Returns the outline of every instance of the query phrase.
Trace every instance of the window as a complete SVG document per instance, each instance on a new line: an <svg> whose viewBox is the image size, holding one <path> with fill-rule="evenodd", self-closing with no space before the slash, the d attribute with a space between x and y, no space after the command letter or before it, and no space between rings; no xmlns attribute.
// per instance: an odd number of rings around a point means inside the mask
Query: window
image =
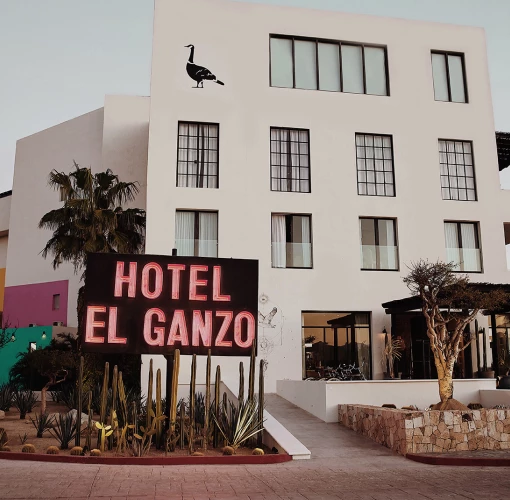
<svg viewBox="0 0 510 500"><path fill-rule="evenodd" d="M479 227L477 222L467 222L445 221L445 238L447 262L453 262L457 267L456 271L463 272L482 272L482 261L479 234Z"/></svg>
<svg viewBox="0 0 510 500"><path fill-rule="evenodd" d="M392 136L382 135L356 134L357 177L358 179L358 195L385 196L395 196L394 173L393 159L392 140Z"/></svg>
<svg viewBox="0 0 510 500"><path fill-rule="evenodd" d="M361 258L361 268L364 270L398 270L398 252L396 232L396 224L394 219L371 218L360 218Z"/></svg>
<svg viewBox="0 0 510 500"><path fill-rule="evenodd" d="M468 102L467 95L467 89L465 79L465 74L464 55L457 53L441 52L433 51L431 55L432 59L432 64L434 91L436 101L445 101L463 103Z"/></svg>
<svg viewBox="0 0 510 500"><path fill-rule="evenodd" d="M219 128L219 124L201 123L191 123L179 122L178 129L178 150L177 183L177 187L212 188L218 188L218 162Z"/></svg>
<svg viewBox="0 0 510 500"><path fill-rule="evenodd" d="M37 346L36 342L29 342L28 352L33 352L37 350Z"/></svg>
<svg viewBox="0 0 510 500"><path fill-rule="evenodd" d="M304 354L303 378L321 378L329 375L325 367L332 367L337 368L340 364L355 365L366 379L370 379L371 344L370 326L371 312L311 312L303 311L302 316L302 335Z"/></svg>
<svg viewBox="0 0 510 500"><path fill-rule="evenodd" d="M176 217L175 244L178 256L217 257L218 237L218 212L180 211L176 211Z"/></svg>
<svg viewBox="0 0 510 500"><path fill-rule="evenodd" d="M272 257L272 267L277 268L312 268L311 216L305 215L272 214L272 237L271 241Z"/></svg>
<svg viewBox="0 0 510 500"><path fill-rule="evenodd" d="M310 193L310 170L309 147L309 131L283 128L271 128L271 191L278 191L299 192Z"/></svg>
<svg viewBox="0 0 510 500"><path fill-rule="evenodd" d="M475 177L471 142L461 141L439 140L439 152L442 199L449 200L476 201L477 197L476 194Z"/></svg>
<svg viewBox="0 0 510 500"><path fill-rule="evenodd" d="M54 294L52 298L52 310L59 310L60 308L60 294Z"/></svg>
<svg viewBox="0 0 510 500"><path fill-rule="evenodd" d="M274 87L294 88L343 92L377 95L389 95L387 71L387 56L386 47L327 40L320 40L312 38L288 37L273 34L270 39L270 84Z"/></svg>

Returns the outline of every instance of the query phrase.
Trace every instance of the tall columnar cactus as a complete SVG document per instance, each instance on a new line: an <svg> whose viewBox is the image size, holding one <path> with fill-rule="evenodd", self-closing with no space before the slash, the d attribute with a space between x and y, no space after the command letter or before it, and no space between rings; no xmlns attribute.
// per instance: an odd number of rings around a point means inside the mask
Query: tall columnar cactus
<svg viewBox="0 0 510 500"><path fill-rule="evenodd" d="M250 359L249 380L249 384L248 401L252 402L254 401L255 385L255 343L252 344L252 349Z"/></svg>
<svg viewBox="0 0 510 500"><path fill-rule="evenodd" d="M242 360L239 364L239 384L238 401L240 405L243 403L244 399L244 387L245 383L244 378L244 366Z"/></svg>
<svg viewBox="0 0 510 500"><path fill-rule="evenodd" d="M156 405L155 414L157 418L162 416L162 405L161 382L161 371L162 370L158 369L156 375ZM156 448L160 449L162 444L163 430L163 424L162 420L157 420L156 425Z"/></svg>
<svg viewBox="0 0 510 500"><path fill-rule="evenodd" d="M99 414L101 424L106 425L107 406L108 396L109 374L109 364L110 363L106 362L104 372L103 383L101 393L100 416ZM99 448L101 445L101 433L99 433L98 438L97 447Z"/></svg>
<svg viewBox="0 0 510 500"><path fill-rule="evenodd" d="M190 454L194 452L195 429L196 425L195 418L195 401L196 379L196 354L193 354L192 360L191 371L190 396L190 405L189 416L190 420L189 427L189 450Z"/></svg>
<svg viewBox="0 0 510 500"><path fill-rule="evenodd" d="M209 416L210 408L210 397L211 393L210 389L211 379L211 350L209 349L208 351L206 369L206 385L205 404L204 425L203 434L204 438L203 445L204 451L207 451L209 432L209 424L210 414Z"/></svg>
<svg viewBox="0 0 510 500"><path fill-rule="evenodd" d="M180 450L184 449L185 439L185 421L186 417L185 412L185 408L184 401L183 401L180 406Z"/></svg>
<svg viewBox="0 0 510 500"><path fill-rule="evenodd" d="M91 442L92 426L93 412L91 407L92 405L92 391L88 391L88 396L87 405L88 421L86 439L86 445L88 449L91 449Z"/></svg>
<svg viewBox="0 0 510 500"><path fill-rule="evenodd" d="M264 414L264 405L265 407L264 398L264 377L265 361L260 359L259 374L259 384L258 407L258 419L260 423L261 428L263 429ZM262 445L263 432L259 432L257 436L257 441L258 447Z"/></svg>
<svg viewBox="0 0 510 500"><path fill-rule="evenodd" d="M221 371L219 364L216 369L215 386L215 396L214 405L215 419L219 421L220 415L220 393ZM219 446L219 437L220 433L217 425L216 424L214 428L213 441L213 445L215 448Z"/></svg>
<svg viewBox="0 0 510 500"><path fill-rule="evenodd" d="M170 418L169 427L171 447L171 451L174 451L175 447L175 426L177 418L178 389L178 381L180 365L180 350L176 349L174 352L174 359L172 379L171 396L171 400L166 404L170 404L170 413L169 411ZM181 428L183 428L184 423L181 419ZM182 447L182 441L181 444Z"/></svg>
<svg viewBox="0 0 510 500"><path fill-rule="evenodd" d="M112 393L110 419L110 424L115 432L108 438L108 448L110 451L113 447L113 443L114 439L118 442L118 425L114 427L113 422L114 414L116 415L117 406L118 384L118 368L116 364L113 369L112 380Z"/></svg>
<svg viewBox="0 0 510 500"><path fill-rule="evenodd" d="M77 398L76 405L77 412L76 425L75 446L80 446L81 434L81 425L82 403L83 382L84 366L84 357L80 355L80 359L78 371L78 375L76 385L77 385L76 398Z"/></svg>
<svg viewBox="0 0 510 500"><path fill-rule="evenodd" d="M146 424L145 428L150 430L152 419L151 413L152 407L153 385L153 359L150 360L149 371L148 385L147 398L147 405L146 403L147 409Z"/></svg>
<svg viewBox="0 0 510 500"><path fill-rule="evenodd" d="M131 415L133 426L133 434L138 434L139 432L138 419L138 414L137 410L136 403L134 400L131 404Z"/></svg>

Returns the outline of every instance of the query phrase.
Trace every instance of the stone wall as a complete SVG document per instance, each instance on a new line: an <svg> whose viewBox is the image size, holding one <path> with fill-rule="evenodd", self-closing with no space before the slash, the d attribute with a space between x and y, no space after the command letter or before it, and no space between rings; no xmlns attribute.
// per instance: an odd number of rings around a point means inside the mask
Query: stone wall
<svg viewBox="0 0 510 500"><path fill-rule="evenodd" d="M345 426L403 455L410 453L445 452L469 450L489 450L510 449L510 410L485 409L468 411L415 411L392 409L362 405L343 405L338 405L338 421Z"/></svg>

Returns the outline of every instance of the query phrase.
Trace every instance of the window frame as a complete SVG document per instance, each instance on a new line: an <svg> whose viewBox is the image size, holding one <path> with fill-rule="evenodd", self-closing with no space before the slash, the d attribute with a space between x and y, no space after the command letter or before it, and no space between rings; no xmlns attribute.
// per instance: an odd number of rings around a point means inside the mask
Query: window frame
<svg viewBox="0 0 510 500"><path fill-rule="evenodd" d="M387 198L395 198L397 194L396 191L395 165L394 152L393 135L391 134L370 133L360 132L355 132L355 141L354 145L355 149L356 169L356 173L357 191L358 196L373 196ZM366 136L366 135L374 137L376 136L385 137L389 137L391 145L391 156L392 168L391 172L393 177L393 187L394 195L377 195L377 182L373 182L376 187L376 194L368 194L368 189L366 194L362 194L359 190L359 186L360 182L358 178L358 174L360 171L358 168L357 144L356 140L358 136ZM365 180L364 184L369 184ZM384 182L383 186L386 186L386 182ZM367 169L361 171L367 172ZM375 172L375 163L374 166L374 174ZM366 159L366 157L359 159ZM366 148L366 145L362 146ZM384 169L382 173L385 173ZM384 150L384 146L382 149Z"/></svg>
<svg viewBox="0 0 510 500"><path fill-rule="evenodd" d="M481 242L481 230L479 221L461 220L457 220L445 219L443 222L443 232L444 232L446 223L451 223L456 224L457 228L457 240L459 245L458 249L462 249L462 243L461 224L470 224L475 226L475 244L477 245L476 249L480 251L480 271L453 270L452 272L457 273L465 273L482 274L484 273L483 252ZM446 235L445 238L445 253L447 249L446 244Z"/></svg>
<svg viewBox="0 0 510 500"><path fill-rule="evenodd" d="M269 147L270 185L270 191L275 192L286 193L309 194L311 193L311 155L310 142L311 144L310 135L310 129L302 128L291 127L277 126L270 126L269 144L270 148ZM276 177L272 177L272 168L273 166L271 157L272 153L271 146L272 141L271 134L273 130L282 130L302 132L307 132L308 138L307 144L308 146L308 179L309 191L295 191L289 190L285 191L277 189L272 189L272 182L274 178L283 182L284 178ZM287 184L292 183L292 176L286 178ZM299 169L304 168L304 167L299 166ZM280 167L282 165L274 165ZM292 169L292 166L289 168Z"/></svg>
<svg viewBox="0 0 510 500"><path fill-rule="evenodd" d="M53 294L52 297L52 311L55 311L60 310L60 301L61 295L60 293L58 294Z"/></svg>
<svg viewBox="0 0 510 500"><path fill-rule="evenodd" d="M379 243L379 229L377 221L382 220L389 220L393 221L394 225L394 233L396 252L396 261L397 265L395 269L369 268L360 267L360 271L371 271L400 272L400 256L399 252L398 231L398 219L394 217L384 217L376 216L378 217L368 216L359 216L358 221L365 219L374 221L374 238L376 247L380 246ZM362 249L362 241L361 224L360 226L360 238L359 242L360 246L360 249ZM376 251L376 263L379 258ZM363 266L363 260L362 258L361 266Z"/></svg>
<svg viewBox="0 0 510 500"><path fill-rule="evenodd" d="M442 177L445 177L441 173L441 161L439 161L439 165L440 169L440 179L441 199L444 201L478 202L478 194L476 174L476 165L475 158L473 140L450 139L440 138L438 140L438 150L439 160L441 151L439 150L440 141L459 143L469 143L471 146L471 153L472 159L473 175L474 189L475 199L473 200L465 199L467 200L455 199L451 198L447 199L443 198L442 191L443 187L441 181ZM449 172L447 178L450 179ZM464 169L467 164L464 163ZM449 193L450 191L450 187L448 187ZM464 146L463 149L463 156L464 154ZM467 176L462 176L467 179ZM446 165L449 166L448 162ZM454 176L457 178L459 176ZM457 166L457 163L454 165ZM447 154L447 152L444 153Z"/></svg>
<svg viewBox="0 0 510 500"><path fill-rule="evenodd" d="M308 213L280 212L271 212L270 231L270 236L271 248L273 244L272 233L273 215L281 215L287 217L308 217L309 221L310 235L310 254L311 266L307 267L288 266L282 267L273 267L272 255L271 258L271 269L294 269L309 270L314 269L314 262L313 247L314 249L313 238L312 214ZM286 225L285 229L286 233L286 238L289 231L286 218ZM291 242L286 240L286 244Z"/></svg>
<svg viewBox="0 0 510 500"><path fill-rule="evenodd" d="M179 188L206 189L219 189L220 187L220 124L216 122L207 122L187 120L179 120L177 124L177 136L176 159L176 187ZM216 187L200 186L178 186L179 178L179 140L180 136L179 131L181 124L194 125L201 126L199 125L210 126L212 125L217 127L217 148L216 152L217 156L217 176L206 176L207 178L212 177L216 177ZM187 179L189 175L188 170L188 160L186 162L187 166L186 175ZM186 151L190 150L186 147ZM198 180L198 174L197 176L197 182Z"/></svg>
<svg viewBox="0 0 510 500"><path fill-rule="evenodd" d="M219 250L219 210L189 209L176 209L175 212L192 212L194 215L194 255L188 257L199 257L198 253L200 228L199 219L200 219L199 214L202 213L215 213L217 217L217 229L216 252L216 257L211 258L218 258ZM174 248L178 247L175 242L176 241L175 232L174 228Z"/></svg>
<svg viewBox="0 0 510 500"><path fill-rule="evenodd" d="M316 37L307 37L296 35L285 35L274 33L269 33L269 86L273 88L289 88L301 90L310 90L335 93L342 93L360 95L369 95L379 97L391 97L390 88L388 50L387 45L372 43L365 43ZM292 40L292 71L293 87L280 87L272 85L272 71L271 38ZM315 42L316 72L316 89L302 89L296 86L295 55L295 40L300 41ZM318 47L318 43L326 43L338 45L339 53L339 67L340 87L340 91L320 89ZM344 45L357 46L362 48L363 93L348 92L344 92L343 87L343 79L342 56L341 48ZM380 48L384 49L385 61L385 73L386 95L374 94L367 94L366 87L365 47Z"/></svg>
<svg viewBox="0 0 510 500"><path fill-rule="evenodd" d="M463 52L448 51L442 50L431 50L431 60L432 82L432 86L434 93L434 100L437 102L447 102L457 104L469 104L469 98L467 82L466 66L465 59L465 53ZM462 65L462 71L465 101L463 102L452 101L451 89L450 76L448 57L449 55L456 56L460 56ZM433 71L432 58L433 54L443 55L445 59L445 63L447 82L448 97L448 101L437 100L435 97L435 92Z"/></svg>

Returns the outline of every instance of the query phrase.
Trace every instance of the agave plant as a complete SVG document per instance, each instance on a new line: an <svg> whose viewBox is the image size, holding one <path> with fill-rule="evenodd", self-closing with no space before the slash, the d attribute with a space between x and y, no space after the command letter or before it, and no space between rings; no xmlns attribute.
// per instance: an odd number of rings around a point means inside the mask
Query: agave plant
<svg viewBox="0 0 510 500"><path fill-rule="evenodd" d="M236 449L243 445L249 439L263 430L263 420L261 421L259 417L258 406L257 402L252 400L241 401L238 407L229 400L228 407L221 405L219 419L213 414L213 418L220 432L225 440L226 445Z"/></svg>
<svg viewBox="0 0 510 500"><path fill-rule="evenodd" d="M50 429L50 433L59 441L61 450L65 450L69 448L69 443L75 438L76 432L76 426L72 414L59 414L56 420L56 426L52 429Z"/></svg>
<svg viewBox="0 0 510 500"><path fill-rule="evenodd" d="M3 384L0 384L0 410L7 412L13 404L14 393L14 389L12 385L7 383Z"/></svg>
<svg viewBox="0 0 510 500"><path fill-rule="evenodd" d="M25 419L27 413L31 412L33 408L37 403L37 398L34 392L30 390L23 390L19 391L17 389L14 393L13 401L13 405L17 408L20 413L20 419Z"/></svg>
<svg viewBox="0 0 510 500"><path fill-rule="evenodd" d="M52 428L55 421L54 416L49 415L45 413L40 412L39 415L36 411L35 415L35 419L30 418L31 421L35 428L37 432L37 438L42 438L45 431Z"/></svg>

